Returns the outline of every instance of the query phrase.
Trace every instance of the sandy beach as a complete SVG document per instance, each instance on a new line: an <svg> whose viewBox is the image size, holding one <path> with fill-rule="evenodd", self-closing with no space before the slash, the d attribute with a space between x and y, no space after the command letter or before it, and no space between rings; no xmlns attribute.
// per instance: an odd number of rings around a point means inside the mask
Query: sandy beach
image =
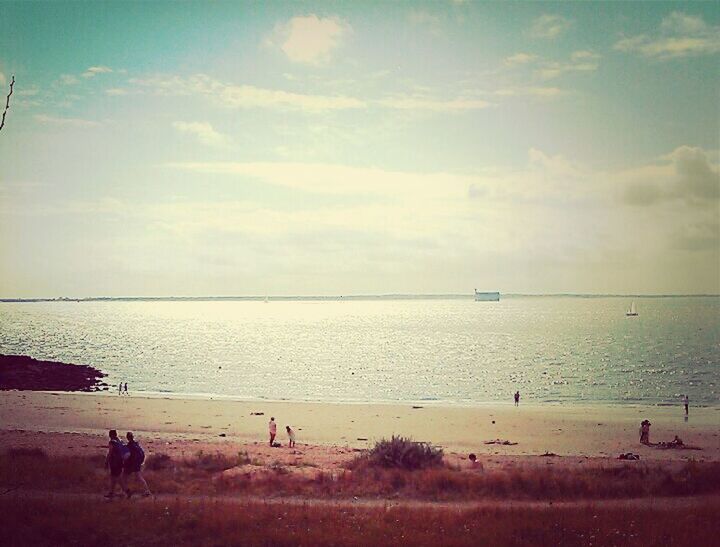
<svg viewBox="0 0 720 547"><path fill-rule="evenodd" d="M286 444L284 426L289 424L296 430L299 448L315 450L317 459L325 460L320 454L342 454L369 447L377 440L397 434L443 447L449 456L463 460L470 451L484 460L497 456L524 458L546 454L597 459L615 459L620 453L635 452L644 460L675 461L689 460L714 461L720 459L720 408L691 408L687 422L681 406L591 406L523 403L519 406L495 403L469 407L367 404L346 404L190 399L81 393L62 393L6 391L0 400L0 437L5 445L42 446L59 434L75 434L103 448L107 429L133 430L150 450L165 451L174 443L183 450L236 450L240 445L265 450L267 423L272 415L279 424L278 440ZM660 449L639 444L638 427L643 418L652 421L650 442L671 441L676 434L687 444L703 450ZM267 448L270 454L278 457L288 450ZM493 440L508 441L513 444L485 444Z"/></svg>

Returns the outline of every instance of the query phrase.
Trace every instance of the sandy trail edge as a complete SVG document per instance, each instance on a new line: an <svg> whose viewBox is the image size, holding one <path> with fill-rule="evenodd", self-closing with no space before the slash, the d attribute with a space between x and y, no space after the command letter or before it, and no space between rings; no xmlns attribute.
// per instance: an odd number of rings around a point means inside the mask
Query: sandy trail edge
<svg viewBox="0 0 720 547"><path fill-rule="evenodd" d="M272 498L253 496L242 497L238 496L171 495L165 494L144 498L135 496L129 500L119 496L113 499L107 499L98 494L66 493L31 490L25 491L17 490L4 495L0 494L0 499L14 499L20 501L24 499L79 500L101 501L108 503L138 503L163 504L179 502L187 502L199 504L211 504L218 503L244 505L303 506L313 506L345 508L422 509L452 510L461 512L482 509L496 509L500 510L529 509L549 510L556 509L612 509L621 508L634 509L638 508L675 509L702 506L710 504L720 504L720 495L689 496L679 497L654 497L615 499L546 501L526 500L510 500L452 501L398 500L360 498L351 499L303 498L298 497Z"/></svg>

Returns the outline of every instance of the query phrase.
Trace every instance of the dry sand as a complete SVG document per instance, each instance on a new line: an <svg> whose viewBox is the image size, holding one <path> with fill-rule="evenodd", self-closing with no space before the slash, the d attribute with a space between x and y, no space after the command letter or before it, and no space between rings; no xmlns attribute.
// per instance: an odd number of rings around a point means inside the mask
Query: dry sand
<svg viewBox="0 0 720 547"><path fill-rule="evenodd" d="M535 457L549 452L578 461L615 459L620 452L635 452L644 460L680 461L692 458L705 461L720 460L720 408L691 408L690 418L685 422L682 406L668 407L621 405L612 406L542 405L521 403L520 407L498 403L464 407L363 404L345 404L189 399L101 394L6 391L0 397L0 443L4 446L52 446L54 450L104 450L107 429L133 430L150 452L181 451L189 456L198 450L219 450L224 452L248 449L261 460L302 461L325 467L335 467L381 438L399 434L442 446L451 460L463 460L468 452L475 452L485 462L506 460L548 461L557 459ZM638 444L639 424L644 418L652 421L651 441L671 441L676 434L688 445L699 446L702 450L662 450ZM271 415L278 421L278 439L286 446L285 424L290 424L297 432L298 450L267 447L267 423ZM495 439L512 441L513 445L484 444Z"/></svg>

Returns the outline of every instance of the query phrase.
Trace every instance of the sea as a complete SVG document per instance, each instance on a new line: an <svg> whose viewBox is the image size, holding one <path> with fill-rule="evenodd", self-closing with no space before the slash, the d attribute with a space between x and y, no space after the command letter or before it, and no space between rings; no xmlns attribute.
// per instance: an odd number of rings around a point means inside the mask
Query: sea
<svg viewBox="0 0 720 547"><path fill-rule="evenodd" d="M106 383L127 382L131 393L248 399L336 402L417 402L465 405L511 400L515 391L520 391L523 402L677 404L682 394L688 394L693 405L720 405L720 297L645 297L503 296L499 302L475 302L472 297L279 298L204 300L135 300L0 302L0 353L95 366L107 374ZM625 316L633 299L639 316Z"/></svg>

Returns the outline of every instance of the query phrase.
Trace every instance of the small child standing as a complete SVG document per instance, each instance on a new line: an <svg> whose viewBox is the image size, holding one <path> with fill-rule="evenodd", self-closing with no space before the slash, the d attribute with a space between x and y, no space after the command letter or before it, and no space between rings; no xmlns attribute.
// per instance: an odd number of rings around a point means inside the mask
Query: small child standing
<svg viewBox="0 0 720 547"><path fill-rule="evenodd" d="M289 439L289 447L294 449L295 445L295 433L293 429L288 425L287 427L286 425L286 431L288 435Z"/></svg>

